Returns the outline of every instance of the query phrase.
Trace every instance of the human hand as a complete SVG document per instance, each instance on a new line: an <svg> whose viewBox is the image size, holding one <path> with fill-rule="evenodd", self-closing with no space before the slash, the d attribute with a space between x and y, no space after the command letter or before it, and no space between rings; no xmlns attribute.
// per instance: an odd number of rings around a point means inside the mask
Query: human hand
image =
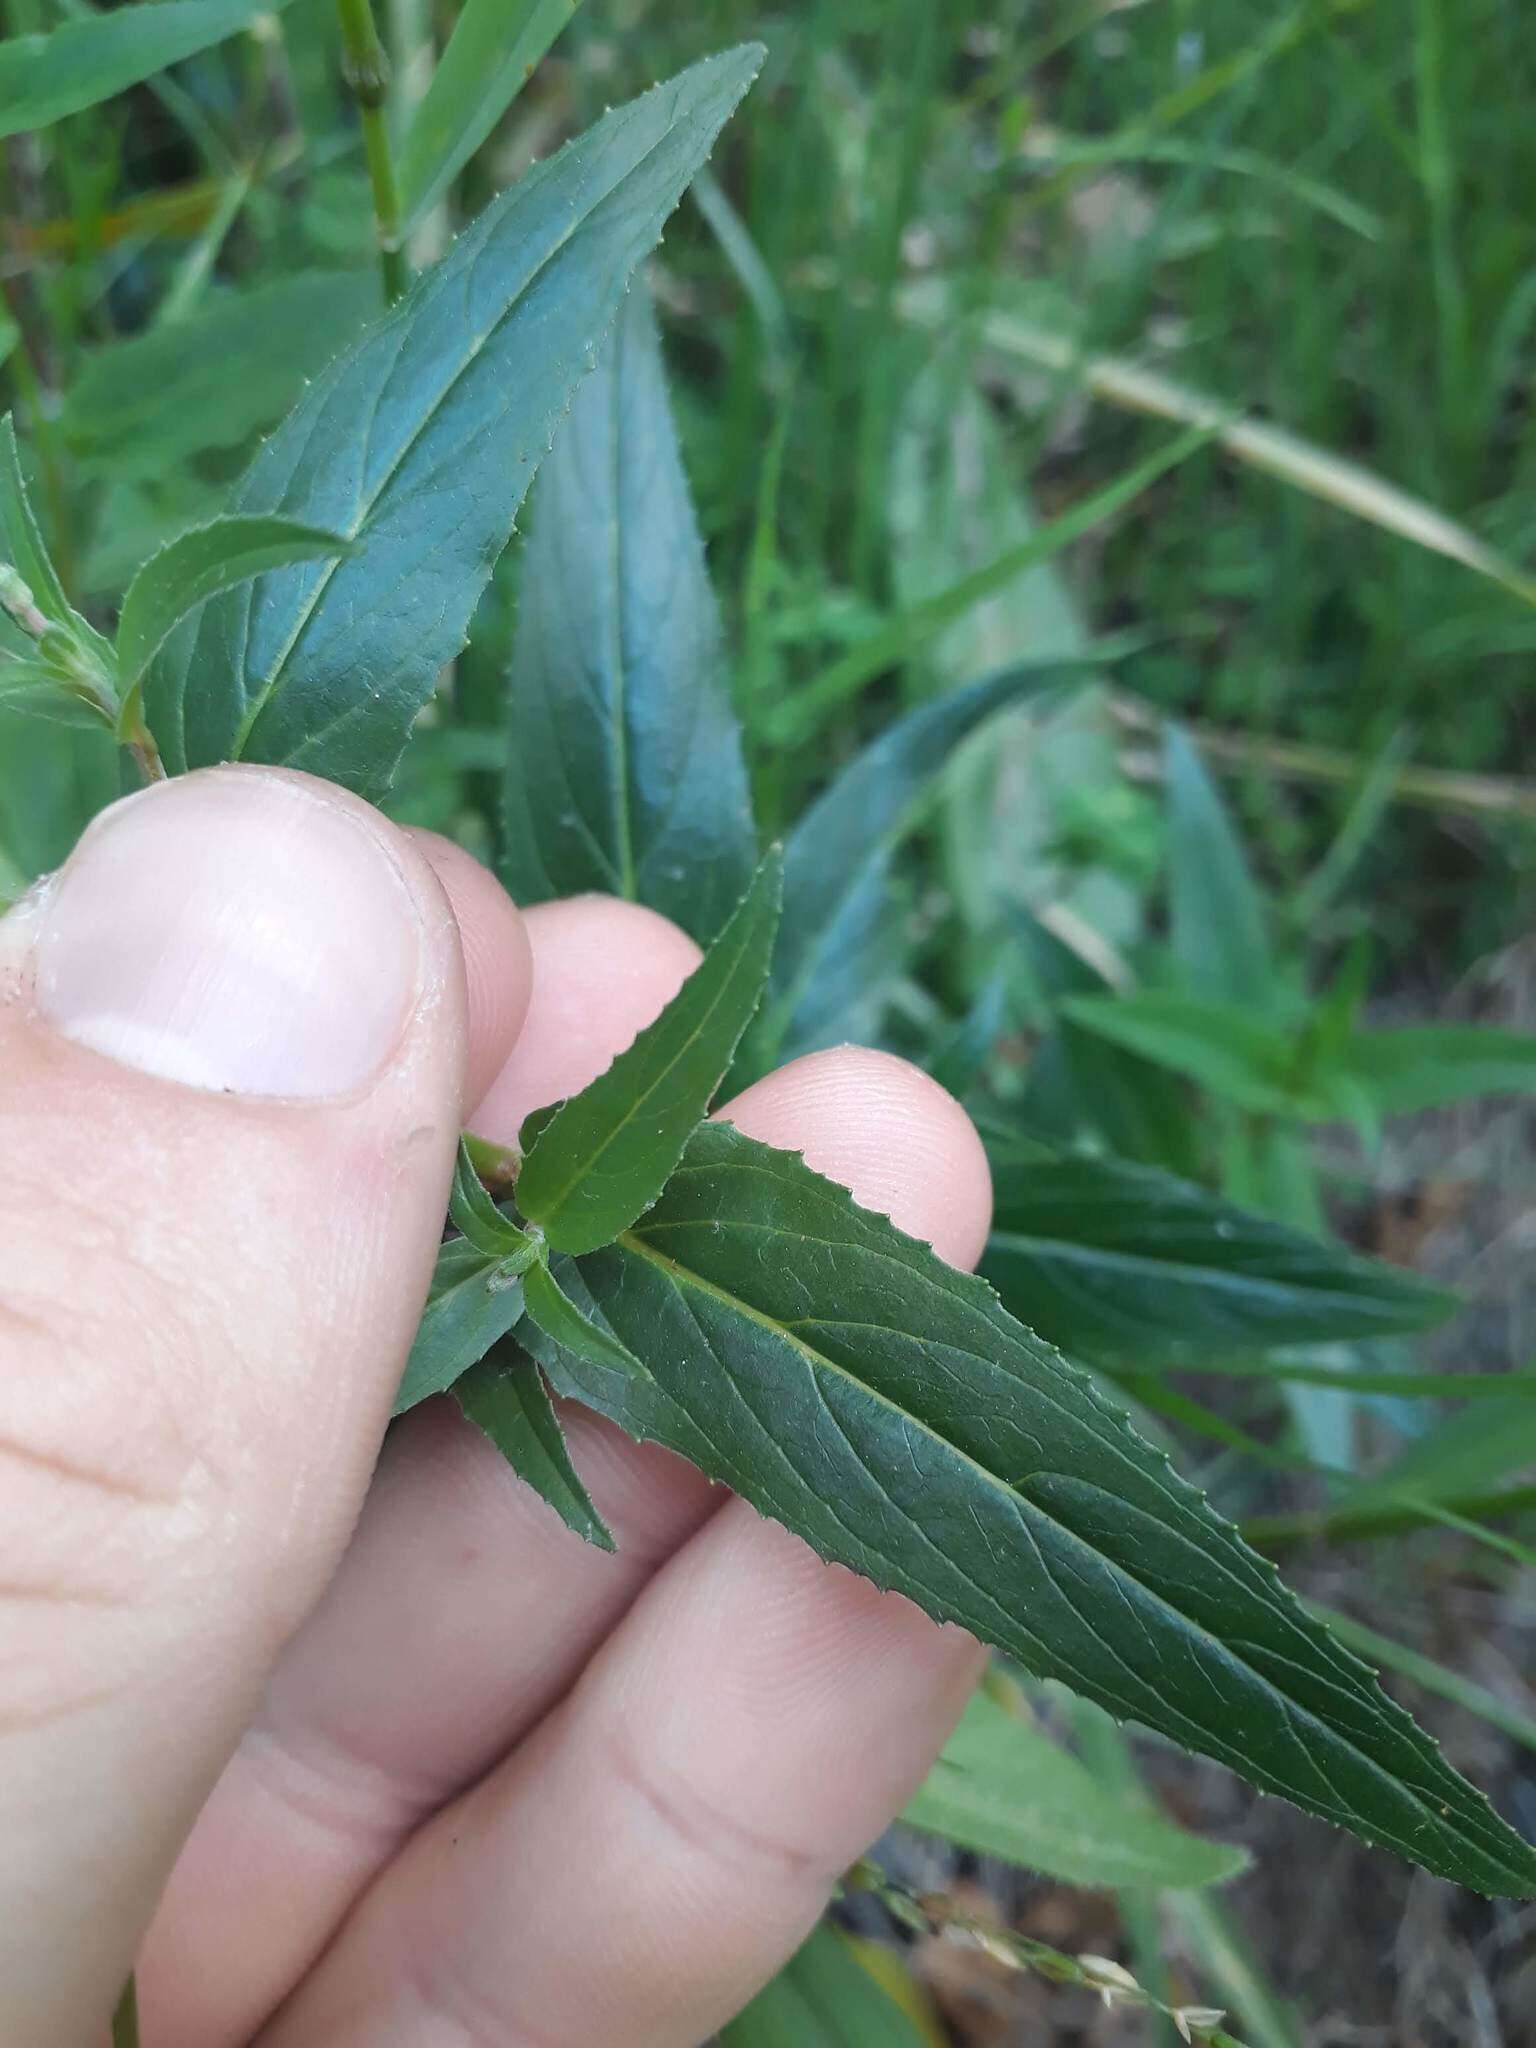
<svg viewBox="0 0 1536 2048"><path fill-rule="evenodd" d="M360 802L309 779L242 767L156 786L99 819L61 875L0 925L0 2041L13 2048L95 2043L136 1955L145 2048L404 2048L689 2048L740 2007L811 1927L830 1888L915 1786L978 1674L976 1645L835 1567L670 1456L567 1409L570 1450L620 1549L609 1557L573 1537L445 1399L424 1404L378 1445L432 1268L460 1122L507 1142L529 1109L584 1084L665 1004L698 952L653 912L595 897L516 912L487 872L443 840L401 833ZM991 1200L984 1156L966 1116L934 1083L890 1057L846 1048L799 1061L752 1087L724 1113L757 1138L794 1149L960 1265L979 1255Z"/></svg>

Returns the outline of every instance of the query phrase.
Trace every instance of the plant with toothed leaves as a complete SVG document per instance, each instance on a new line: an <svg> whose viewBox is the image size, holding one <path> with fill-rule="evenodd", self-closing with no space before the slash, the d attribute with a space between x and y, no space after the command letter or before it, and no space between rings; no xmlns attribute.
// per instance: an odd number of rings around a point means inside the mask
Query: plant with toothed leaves
<svg viewBox="0 0 1536 2048"><path fill-rule="evenodd" d="M832 1559L973 1633L1008 1660L1438 1874L1496 1895L1536 1892L1536 1856L1226 1518L1131 1421L1104 1360L1140 1349L1179 1359L1423 1328L1451 1305L1429 1286L1151 1169L1013 1135L998 1149L1001 1213L984 1278L958 1271L796 1156L710 1117L721 1091L869 1026L905 941L897 864L946 762L1002 714L1062 703L1088 676L1088 659L1065 655L985 675L911 708L836 772L781 846L760 845L717 612L666 395L659 334L640 266L760 62L752 48L711 59L606 117L498 199L318 376L212 518L169 543L130 582L110 641L72 605L43 540L9 422L0 441L0 603L10 623L0 681L8 705L104 729L144 778L230 760L288 764L383 800L444 667L458 659L536 469L533 531L521 550L499 805L489 823L508 890L523 905L598 889L664 913L707 949L672 1001L588 1087L530 1116L513 1147L465 1133L435 1277L395 1409L446 1393L574 1532L603 1548L614 1544L566 1450L556 1396L680 1454ZM1043 1737L980 1698L910 1815L913 1824L1082 1882L1206 1884L1242 1859L1113 1802ZM1208 1076L1216 1037L1258 1112L1305 1085L1349 1114L1357 1099L1321 1037L1296 1060L1198 1002L1151 995L1126 1003L1086 982L1066 1005L1079 1042ZM430 95L408 167L407 215L457 168ZM945 1078L966 1082L1002 1028L988 1008L937 1049ZM1173 2012L1186 2034L1221 2040L1219 2013L1193 2005ZM1136 1981L1086 1971L1078 1980L1130 2000Z"/></svg>

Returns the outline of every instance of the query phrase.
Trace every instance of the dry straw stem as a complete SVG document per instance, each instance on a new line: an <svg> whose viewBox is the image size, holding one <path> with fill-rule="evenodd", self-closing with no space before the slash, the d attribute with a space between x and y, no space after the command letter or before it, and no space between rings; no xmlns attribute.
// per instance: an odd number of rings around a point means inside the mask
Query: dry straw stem
<svg viewBox="0 0 1536 2048"><path fill-rule="evenodd" d="M1358 757L1346 751L1274 739L1264 735L1235 733L1200 724L1182 727L1211 763L1236 770L1257 768L1282 779L1301 783L1357 784L1366 768ZM1536 783L1519 779L1404 765L1390 779L1393 800L1433 811L1536 821ZM1153 742L1163 722L1162 714L1148 703L1124 692L1111 698L1112 715L1133 740L1122 757L1127 772L1140 781L1157 781L1164 771L1161 753L1154 743L1139 748L1133 739L1143 735Z"/></svg>
<svg viewBox="0 0 1536 2048"><path fill-rule="evenodd" d="M1143 2008L1163 2015L1192 2048L1243 2048L1223 2027L1224 2010L1200 2005L1169 2006L1150 1994L1126 1968L1115 1960L1089 1954L1071 1956L1039 1941L974 1916L944 1893L916 1895L887 1877L877 1865L866 1859L847 1873L843 1881L846 1890L870 1892L877 1897L895 1921L911 1931L974 1945L1005 1967L1038 1975L1051 1982L1089 1989L1108 2007Z"/></svg>
<svg viewBox="0 0 1536 2048"><path fill-rule="evenodd" d="M1284 429L1120 357L1081 351L1072 339L1006 311L993 311L980 321L979 337L989 350L1078 383L1106 404L1208 430L1217 446L1236 459L1472 570L1531 605L1536 605L1536 577L1486 545L1471 530L1360 465L1333 454ZM943 291L921 284L903 295L903 313L913 324L934 328L947 322L949 311Z"/></svg>

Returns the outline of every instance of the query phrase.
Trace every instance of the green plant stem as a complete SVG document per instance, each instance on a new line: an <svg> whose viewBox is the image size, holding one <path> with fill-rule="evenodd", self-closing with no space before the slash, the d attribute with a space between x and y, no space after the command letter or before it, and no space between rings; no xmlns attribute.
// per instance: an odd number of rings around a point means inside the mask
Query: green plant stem
<svg viewBox="0 0 1536 2048"><path fill-rule="evenodd" d="M404 291L407 281L400 231L400 199L385 113L389 73L388 59L378 36L370 0L337 0L344 47L344 77L360 111L364 148L373 197L377 239L386 301L393 303Z"/></svg>
<svg viewBox="0 0 1536 2048"><path fill-rule="evenodd" d="M140 2048L140 2035L135 1977L130 1973L113 2016L111 2038L112 2048Z"/></svg>

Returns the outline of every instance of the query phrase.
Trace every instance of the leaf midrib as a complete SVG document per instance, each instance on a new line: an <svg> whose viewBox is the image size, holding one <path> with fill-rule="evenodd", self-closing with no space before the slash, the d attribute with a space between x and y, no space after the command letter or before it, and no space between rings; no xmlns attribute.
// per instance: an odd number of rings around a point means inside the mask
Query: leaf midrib
<svg viewBox="0 0 1536 2048"><path fill-rule="evenodd" d="M752 935L749 930L723 976L717 992L677 1051L640 1095L636 1097L596 1148L572 1161L569 1175L543 1205L544 1219L551 1219L562 1209L575 1190L592 1175L600 1161L694 1047L733 986L736 973L750 946ZM563 1107L541 1134L529 1159L530 1163L540 1145L546 1144L557 1130L565 1109L575 1106L576 1099ZM729 1050L710 1090L717 1088L729 1062Z"/></svg>
<svg viewBox="0 0 1536 2048"><path fill-rule="evenodd" d="M635 901L638 887L634 853L632 812L629 787L628 674L623 562L624 546L622 504L624 455L619 409L627 338L619 322L608 348L612 359L606 371L612 386L609 416L611 497L608 568L612 584L610 661L612 680L610 711L610 739L613 752L613 824L621 897Z"/></svg>
<svg viewBox="0 0 1536 2048"><path fill-rule="evenodd" d="M528 293L581 227L637 174L673 133L670 120L659 135L586 211L570 221L554 244L547 250L488 329L471 346L421 418L417 428L385 470L364 507L360 507L344 531L349 540L357 539L383 494L453 392L496 335L524 303ZM299 614L261 690L248 703L232 744L232 758L240 759L255 727L282 680L284 671L340 565L340 558L325 568ZM403 308L398 321L402 328L412 309Z"/></svg>
<svg viewBox="0 0 1536 2048"><path fill-rule="evenodd" d="M1288 1698L1278 1687L1195 1619L1185 1614L1163 1593L1145 1584L1130 1567L1108 1557L1051 1514L1049 1509L999 1477L929 1425L799 1337L782 1323L650 1246L630 1230L618 1237L617 1244L664 1272L680 1290L690 1286L767 1331L800 1352L813 1371L820 1367L853 1387L926 1436L934 1444L979 1474L989 1488L1016 1495L1078 1549L1085 1550L1098 1566L1123 1574L1142 1594L1205 1643L1212 1645L1222 1658L1237 1662L1280 1704L1287 1717L1321 1733L1357 1758L1361 1766L1370 1777L1402 1792L1429 1817L1438 1832L1446 1817L1442 1795L1417 1788L1402 1776L1395 1776L1361 1749L1347 1732L1327 1724L1315 1712ZM1356 1669L1349 1675L1370 1681L1369 1667L1340 1646L1341 1655ZM1492 1863L1503 1866L1497 1850L1476 1847L1474 1839L1472 1850ZM1206 1753L1215 1753L1210 1736L1197 1728L1197 1747ZM1340 1801L1341 1826L1354 1827L1353 1809ZM1205 1555L1209 1565L1230 1577L1230 1569L1223 1560ZM1246 1775L1252 1775L1253 1765L1245 1759L1233 1766ZM1383 1712L1391 1713L1391 1703L1382 1695ZM1316 1655L1319 1646L1307 1641L1306 1647ZM1464 1826L1469 1817L1457 1809ZM1499 1824L1490 1806L1489 1817ZM1016 1626L1014 1616L1008 1615L1010 1624ZM1314 1679L1327 1675L1313 1672Z"/></svg>

